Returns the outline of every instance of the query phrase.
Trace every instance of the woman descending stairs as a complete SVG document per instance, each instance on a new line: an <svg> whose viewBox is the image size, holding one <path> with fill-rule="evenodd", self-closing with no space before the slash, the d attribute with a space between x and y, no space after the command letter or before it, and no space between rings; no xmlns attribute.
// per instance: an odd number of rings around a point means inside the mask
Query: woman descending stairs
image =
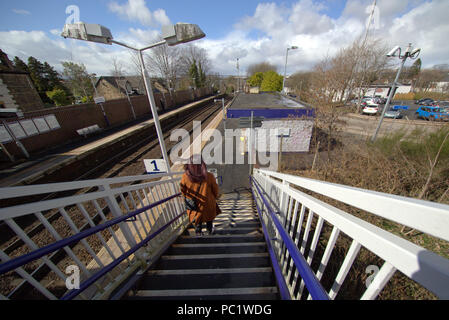
<svg viewBox="0 0 449 320"><path fill-rule="evenodd" d="M214 234L197 236L193 227L189 228L161 257L155 264L141 279L134 290L129 292L125 299L166 299L170 300L183 299L207 300L205 299L226 300L279 299L279 295L259 219L249 192L224 194L219 201L222 212L214 221Z"/></svg>

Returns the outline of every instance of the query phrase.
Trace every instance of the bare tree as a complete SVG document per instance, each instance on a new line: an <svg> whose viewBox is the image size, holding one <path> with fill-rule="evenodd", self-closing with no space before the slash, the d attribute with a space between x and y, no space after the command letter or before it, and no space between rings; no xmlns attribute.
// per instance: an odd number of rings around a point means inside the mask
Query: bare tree
<svg viewBox="0 0 449 320"><path fill-rule="evenodd" d="M262 72L263 73L269 71L273 71L277 72L277 68L276 66L271 64L268 62L260 62L262 63L258 63L250 65L247 69L247 76L251 76L256 73L258 72Z"/></svg>
<svg viewBox="0 0 449 320"><path fill-rule="evenodd" d="M131 64L132 68L132 72L134 75L138 75L143 76L142 71L141 65L139 57L139 53L137 51L133 50L130 49L129 51ZM146 56L146 54L145 53L144 56L144 60Z"/></svg>
<svg viewBox="0 0 449 320"><path fill-rule="evenodd" d="M168 88L175 88L177 79L179 75L179 71L181 64L180 50L176 47L171 47L167 45L162 45L152 49L150 54L146 56L146 62L150 70L156 75L164 79Z"/></svg>
<svg viewBox="0 0 449 320"><path fill-rule="evenodd" d="M182 47L180 51L180 73L185 76L189 74L190 67L196 62L197 64L201 66L202 71L207 75L209 75L211 70L211 63L208 57L206 50L198 47L192 44L189 44Z"/></svg>
<svg viewBox="0 0 449 320"><path fill-rule="evenodd" d="M115 77L115 78L119 78L123 76L125 76L126 72L125 72L123 64L119 61L117 57L113 56L111 60L111 69L110 71L111 75Z"/></svg>

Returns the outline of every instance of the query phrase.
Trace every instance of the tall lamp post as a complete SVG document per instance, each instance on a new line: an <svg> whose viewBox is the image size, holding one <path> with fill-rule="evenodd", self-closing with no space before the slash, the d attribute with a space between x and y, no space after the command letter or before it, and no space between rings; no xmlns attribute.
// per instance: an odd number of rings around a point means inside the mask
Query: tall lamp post
<svg viewBox="0 0 449 320"><path fill-rule="evenodd" d="M395 79L392 85L390 93L381 115L378 125L374 134L371 140L373 143L376 139L379 131L385 114L388 109L392 99L395 93L398 80L402 71L407 58L415 59L419 56L421 49L419 48L412 50L412 45L410 42L404 54L405 55L401 55L401 49L398 45L390 51L387 55L387 57L394 57L398 56L398 58L402 60L401 64L399 68Z"/></svg>
<svg viewBox="0 0 449 320"><path fill-rule="evenodd" d="M111 45L116 44L138 52L140 62L146 90L152 113L163 157L167 165L167 172L171 173L168 156L163 136L157 111L152 88L151 83L148 79L149 76L144 63L143 54L144 51L165 44L172 46L200 39L206 36L197 25L193 24L179 23L162 27L162 36L164 40L147 46L143 48L135 48L123 43L113 40L111 31L107 28L98 24L88 24L81 22L73 24L66 24L61 35L63 37Z"/></svg>
<svg viewBox="0 0 449 320"><path fill-rule="evenodd" d="M285 82L287 70L288 53L289 50L294 50L299 48L296 46L290 46L292 47L288 47L286 52L286 56L284 72L283 84L282 89L282 91L285 95Z"/></svg>
<svg viewBox="0 0 449 320"><path fill-rule="evenodd" d="M96 86L94 82L94 78L96 77L96 74L91 74L90 77L91 82L95 92L95 98L99 98L98 92ZM110 124L105 111L102 102L99 102L103 115L106 123L109 128ZM94 102L97 103L97 101Z"/></svg>

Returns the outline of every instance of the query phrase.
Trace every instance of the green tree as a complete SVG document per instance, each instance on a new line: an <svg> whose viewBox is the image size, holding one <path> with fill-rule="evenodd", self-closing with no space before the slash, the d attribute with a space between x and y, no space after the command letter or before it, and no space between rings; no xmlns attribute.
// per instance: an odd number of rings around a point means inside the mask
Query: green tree
<svg viewBox="0 0 449 320"><path fill-rule="evenodd" d="M247 80L247 82L248 84L253 87L261 87L264 75L262 72L258 72L254 74Z"/></svg>
<svg viewBox="0 0 449 320"><path fill-rule="evenodd" d="M206 84L206 75L203 69L201 62L199 62L198 65L198 69L199 83L199 87L204 87Z"/></svg>
<svg viewBox="0 0 449 320"><path fill-rule="evenodd" d="M62 106L70 104L71 102L68 96L66 91L60 88L57 88L51 91L47 91L46 94L56 105L57 106Z"/></svg>
<svg viewBox="0 0 449 320"><path fill-rule="evenodd" d="M259 72L264 73L270 71L272 71L277 72L277 68L276 66L271 64L268 62L260 62L262 63L258 63L250 65L247 69L247 72L248 76L251 76Z"/></svg>
<svg viewBox="0 0 449 320"><path fill-rule="evenodd" d="M44 69L44 65L37 59L32 56L28 58L28 69L30 76L37 91L41 98L44 103L53 103L46 94L47 91L51 90L49 86L48 80L46 79Z"/></svg>
<svg viewBox="0 0 449 320"><path fill-rule="evenodd" d="M195 60L193 60L193 62L190 67L189 71L189 75L192 80L193 80L195 88L199 88L200 86L200 78L198 68Z"/></svg>
<svg viewBox="0 0 449 320"><path fill-rule="evenodd" d="M46 62L42 63L37 59L33 57L28 57L28 65L27 65L17 57L15 57L14 62L16 67L24 71L29 72L34 85L44 103L48 103L53 104L54 101L47 95L47 92L53 91L55 89L61 89L65 91L67 96L69 95L69 90L63 85L61 77L58 73L51 65Z"/></svg>
<svg viewBox="0 0 449 320"><path fill-rule="evenodd" d="M92 86L90 77L84 64L79 64L72 62L62 62L62 66L64 67L63 76L67 79L67 83L74 97L78 98L84 101L92 101L94 90Z"/></svg>
<svg viewBox="0 0 449 320"><path fill-rule="evenodd" d="M19 57L15 56L14 61L13 59L14 65L18 70L26 72L29 72L27 64L22 60Z"/></svg>
<svg viewBox="0 0 449 320"><path fill-rule="evenodd" d="M261 84L261 91L276 91L280 92L282 89L283 80L283 76L282 76L278 74L274 71L268 71L263 74L263 80Z"/></svg>

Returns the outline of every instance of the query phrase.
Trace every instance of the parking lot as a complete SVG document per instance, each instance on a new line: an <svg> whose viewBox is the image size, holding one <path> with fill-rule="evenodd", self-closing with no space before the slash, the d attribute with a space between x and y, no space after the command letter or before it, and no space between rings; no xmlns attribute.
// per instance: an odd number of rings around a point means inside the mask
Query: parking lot
<svg viewBox="0 0 449 320"><path fill-rule="evenodd" d="M396 105L404 106L408 106L410 108L407 110L400 110L401 114L402 114L404 119L413 120L417 120L426 121L422 119L418 119L418 118L416 114L417 109L421 106L415 103L415 101L392 101L394 102L390 103L390 107L392 107ZM381 115L385 106L386 105L379 105L379 109L377 115ZM447 103L445 103L444 106L447 106Z"/></svg>

